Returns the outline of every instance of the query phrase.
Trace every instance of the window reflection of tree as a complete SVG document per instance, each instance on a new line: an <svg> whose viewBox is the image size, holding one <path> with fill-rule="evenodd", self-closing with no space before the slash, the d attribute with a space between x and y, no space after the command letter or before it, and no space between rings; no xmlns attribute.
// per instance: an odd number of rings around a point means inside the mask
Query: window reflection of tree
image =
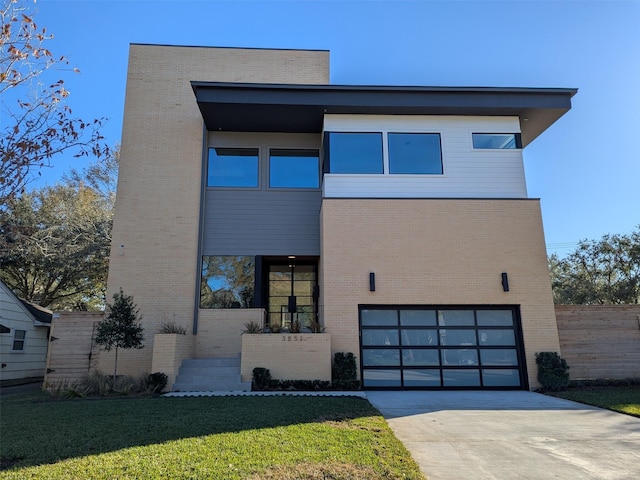
<svg viewBox="0 0 640 480"><path fill-rule="evenodd" d="M380 346L399 346L398 338L398 334L397 330L384 330L364 329L363 332L363 345Z"/></svg>
<svg viewBox="0 0 640 480"><path fill-rule="evenodd" d="M425 330L419 329L402 329L402 338L403 346L416 346L437 345L437 337L434 329Z"/></svg>
<svg viewBox="0 0 640 480"><path fill-rule="evenodd" d="M254 292L255 264L254 257L246 256L205 256L203 259L200 304L200 308L252 308Z"/></svg>

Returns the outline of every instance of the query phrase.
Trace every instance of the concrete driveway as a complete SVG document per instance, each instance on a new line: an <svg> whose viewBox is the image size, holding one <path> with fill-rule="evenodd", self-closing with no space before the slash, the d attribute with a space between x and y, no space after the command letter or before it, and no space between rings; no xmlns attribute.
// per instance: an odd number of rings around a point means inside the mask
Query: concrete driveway
<svg viewBox="0 0 640 480"><path fill-rule="evenodd" d="M397 436L411 453L429 480L474 479L640 479L640 419L617 413L527 391L497 392L464 391L444 392L411 391L406 392L370 391L365 394L370 402L379 409Z"/></svg>

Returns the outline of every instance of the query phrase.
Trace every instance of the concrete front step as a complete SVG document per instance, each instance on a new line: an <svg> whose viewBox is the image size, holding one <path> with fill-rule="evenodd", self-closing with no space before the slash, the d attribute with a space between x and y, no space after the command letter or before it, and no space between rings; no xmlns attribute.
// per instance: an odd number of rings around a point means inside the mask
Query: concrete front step
<svg viewBox="0 0 640 480"><path fill-rule="evenodd" d="M251 391L251 382L242 382L240 371L240 357L232 358L215 358L185 359L182 363L175 382L172 388L173 391L187 392L200 391L233 391L246 392Z"/></svg>
<svg viewBox="0 0 640 480"><path fill-rule="evenodd" d="M187 384L192 383L207 383L212 381L219 382L237 382L241 381L241 377L240 373L234 374L224 374L220 375L215 372L211 372L206 374L179 374L176 383L178 382Z"/></svg>
<svg viewBox="0 0 640 480"><path fill-rule="evenodd" d="M219 358L203 358L183 359L181 366L188 367L240 367L241 363L240 357L224 358Z"/></svg>
<svg viewBox="0 0 640 480"><path fill-rule="evenodd" d="M224 367L206 367L186 366L182 365L179 370L178 375L206 375L208 376L212 374L219 375L239 375L241 370L240 371L240 366Z"/></svg>

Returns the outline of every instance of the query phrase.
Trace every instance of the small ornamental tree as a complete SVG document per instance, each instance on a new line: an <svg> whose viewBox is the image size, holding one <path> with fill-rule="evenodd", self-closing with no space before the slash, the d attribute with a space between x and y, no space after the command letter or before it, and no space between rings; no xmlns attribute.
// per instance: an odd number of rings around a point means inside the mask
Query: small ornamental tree
<svg viewBox="0 0 640 480"><path fill-rule="evenodd" d="M95 342L107 351L115 350L115 355L113 379L115 383L117 373L118 349L139 349L143 348L143 328L139 323L140 318L137 306L133 301L133 297L125 295L121 287L120 291L113 295L114 300L113 304L107 304L107 314L105 318L98 323Z"/></svg>

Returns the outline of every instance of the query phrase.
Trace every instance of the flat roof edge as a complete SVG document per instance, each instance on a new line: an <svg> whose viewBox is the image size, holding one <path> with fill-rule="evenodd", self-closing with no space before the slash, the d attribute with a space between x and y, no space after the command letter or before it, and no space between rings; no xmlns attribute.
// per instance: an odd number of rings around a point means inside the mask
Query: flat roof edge
<svg viewBox="0 0 640 480"><path fill-rule="evenodd" d="M570 95L571 98L578 92L578 88L542 87L503 87L481 86L409 86L387 85L355 85L319 84L280 84L256 83L211 82L193 80L191 84L193 89L200 88L212 88L282 90L339 91L359 91L373 92L377 91L396 92L422 92L445 93L509 93L552 94Z"/></svg>
<svg viewBox="0 0 640 480"><path fill-rule="evenodd" d="M146 46L165 47L188 48L218 49L241 50L252 50L275 51L294 51L325 52L330 53L330 49L314 49L294 48L260 47L249 47L227 46L217 46L195 45L187 45L165 44L130 42L129 46Z"/></svg>

